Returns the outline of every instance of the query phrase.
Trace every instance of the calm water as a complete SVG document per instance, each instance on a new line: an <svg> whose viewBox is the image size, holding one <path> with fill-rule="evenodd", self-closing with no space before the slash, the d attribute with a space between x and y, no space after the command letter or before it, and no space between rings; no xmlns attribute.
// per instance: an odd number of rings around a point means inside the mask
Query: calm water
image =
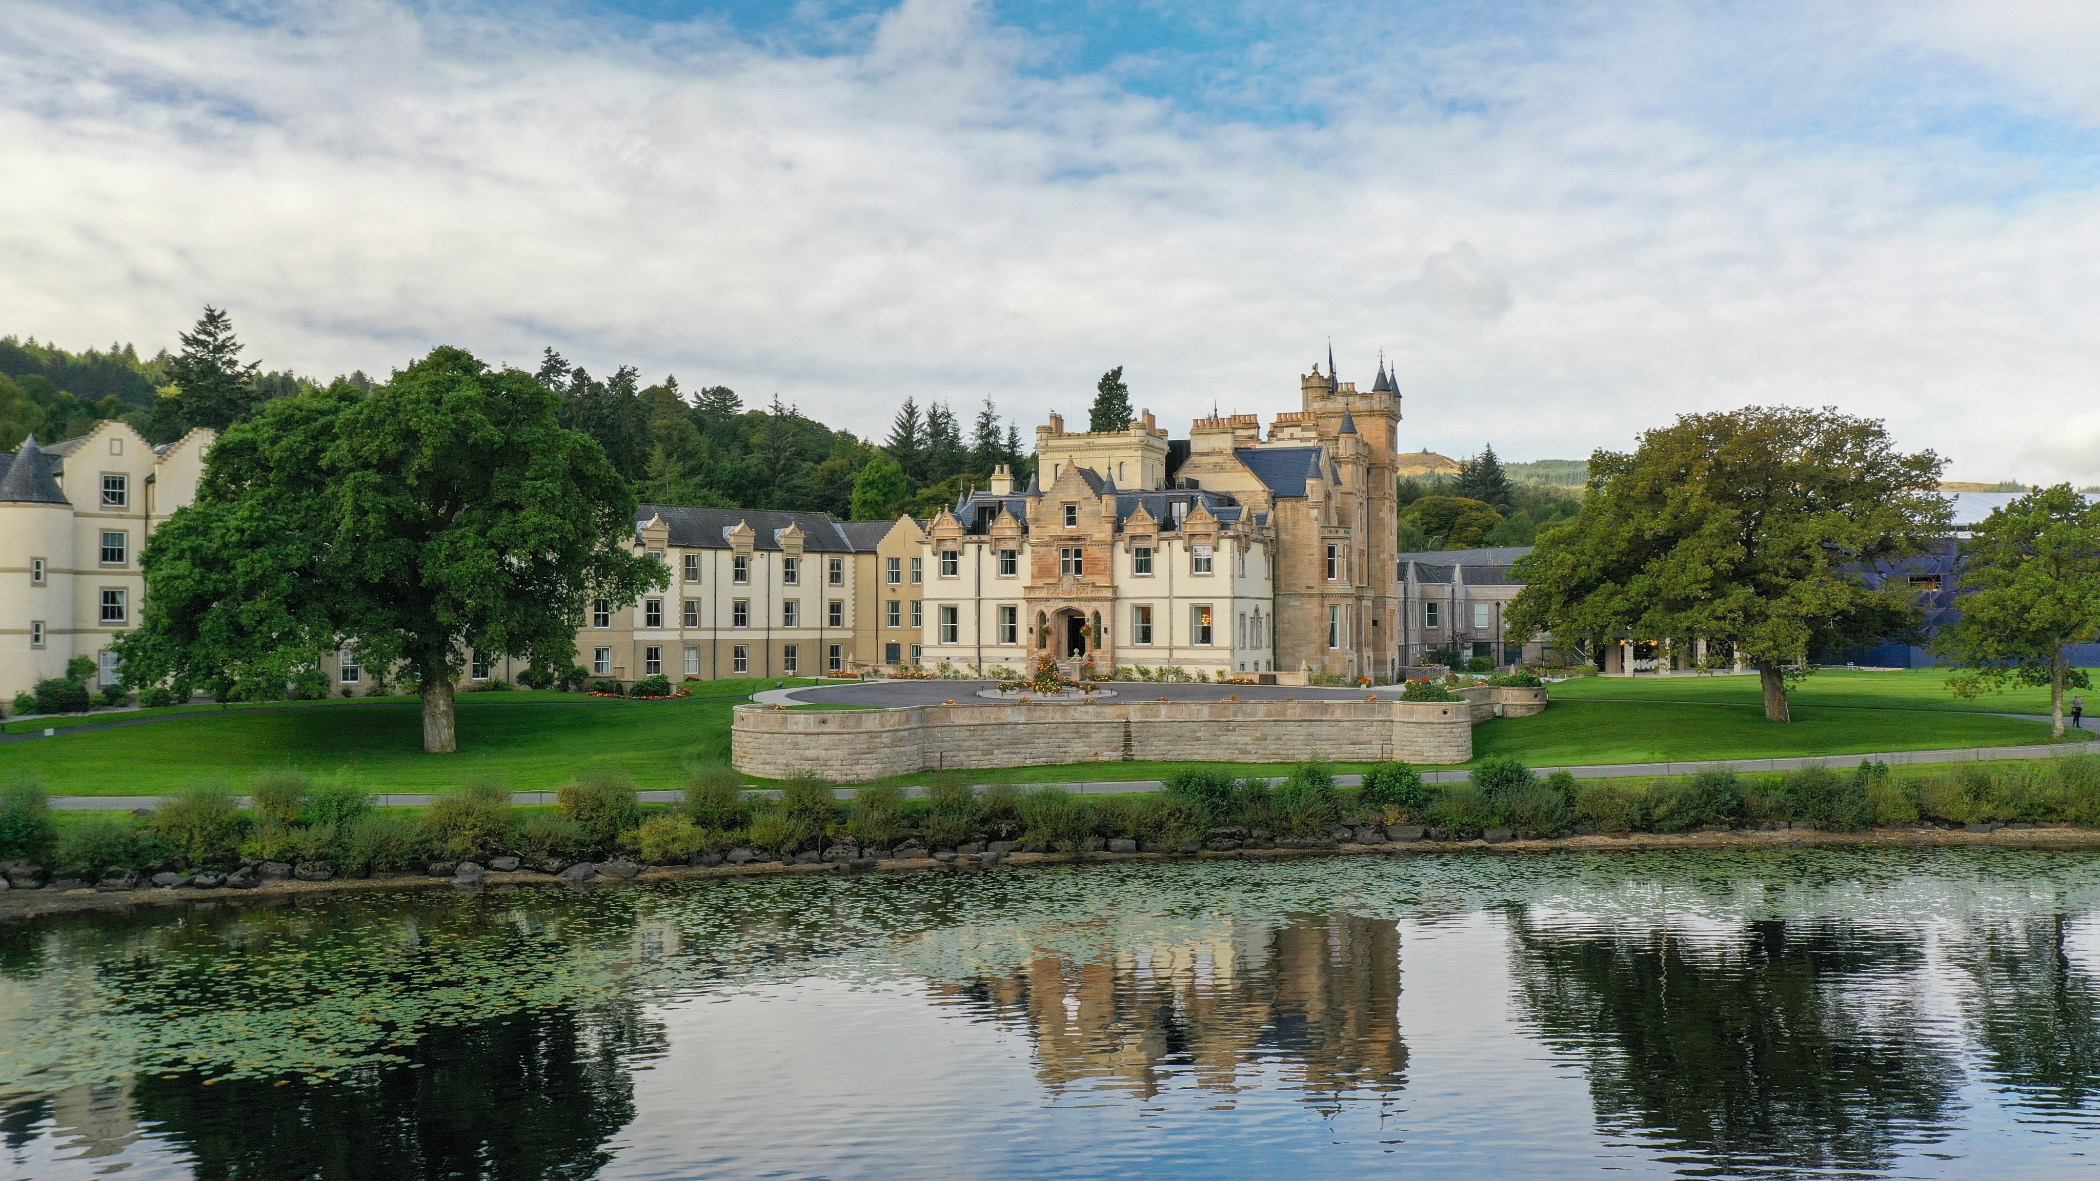
<svg viewBox="0 0 2100 1181"><path fill-rule="evenodd" d="M576 1178L1225 1175L1661 1175L2058 1177L2093 1172L2100 1128L2100 855L2041 852L1805 852L1777 854L1345 858L727 882L580 892L417 893L60 919L0 929L0 1176L32 1178Z"/></svg>

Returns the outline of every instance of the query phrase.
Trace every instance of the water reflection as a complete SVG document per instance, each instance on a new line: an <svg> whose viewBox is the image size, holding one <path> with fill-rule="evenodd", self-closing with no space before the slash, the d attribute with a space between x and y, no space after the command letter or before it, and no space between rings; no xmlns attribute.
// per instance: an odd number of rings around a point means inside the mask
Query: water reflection
<svg viewBox="0 0 2100 1181"><path fill-rule="evenodd" d="M1988 1071L2010 1088L2021 1105L2058 1115L2087 1111L2100 1093L2100 981L2090 969L2076 965L2068 948L2069 919L2062 914L2021 917L1982 923L1952 953L1975 983L1967 1014Z"/></svg>

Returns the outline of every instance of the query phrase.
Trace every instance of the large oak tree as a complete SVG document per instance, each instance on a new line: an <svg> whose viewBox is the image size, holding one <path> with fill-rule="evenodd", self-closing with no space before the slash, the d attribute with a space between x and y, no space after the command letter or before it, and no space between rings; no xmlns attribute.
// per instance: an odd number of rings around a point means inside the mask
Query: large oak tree
<svg viewBox="0 0 2100 1181"><path fill-rule="evenodd" d="M231 426L211 451L198 498L156 531L141 556L148 589L140 629L120 642L128 682L213 686L243 698L271 698L312 675L322 654L350 644L368 667L405 669L422 698L425 751L456 750L453 683L470 651L485 658L520 657L546 669L573 663L576 627L589 597L628 601L666 579L660 563L631 551L635 497L596 440L557 421L562 397L523 371L493 370L463 350L441 347L368 392L344 380L320 392L271 401L254 418Z"/></svg>
<svg viewBox="0 0 2100 1181"><path fill-rule="evenodd" d="M1911 631L1923 620L1912 592L1869 588L1864 571L1922 553L1949 529L1949 507L1936 490L1943 461L1930 451L1908 454L1896 450L1880 422L1823 410L1751 407L1731 412L1688 415L1642 436L1633 454L1598 451L1592 456L1583 507L1574 519L1549 531L1512 572L1525 586L1510 610L1509 627L1520 636L1549 630L1566 647L1627 639L1714 643L1712 660L1735 656L1760 672L1767 719L1788 722L1787 686L1817 653L1839 651Z"/></svg>

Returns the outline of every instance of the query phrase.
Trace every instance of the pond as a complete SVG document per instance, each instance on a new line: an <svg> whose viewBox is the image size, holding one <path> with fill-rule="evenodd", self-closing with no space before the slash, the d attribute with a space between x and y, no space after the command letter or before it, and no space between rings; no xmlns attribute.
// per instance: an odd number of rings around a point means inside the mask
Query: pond
<svg viewBox="0 0 2100 1181"><path fill-rule="evenodd" d="M2100 1121L2100 854L2002 850L1831 850L1318 858L1015 868L976 872L725 880L600 889L374 894L68 916L0 928L0 1176L30 1178L575 1178L1019 1176L1573 1175L2057 1177L2093 1171Z"/></svg>

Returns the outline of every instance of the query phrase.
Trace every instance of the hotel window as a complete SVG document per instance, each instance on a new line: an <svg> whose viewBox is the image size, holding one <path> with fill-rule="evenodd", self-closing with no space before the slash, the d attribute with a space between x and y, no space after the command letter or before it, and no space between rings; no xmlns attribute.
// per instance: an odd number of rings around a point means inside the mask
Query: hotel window
<svg viewBox="0 0 2100 1181"><path fill-rule="evenodd" d="M1330 544L1325 546L1325 576L1328 581L1337 581L1340 577L1340 549L1338 545Z"/></svg>
<svg viewBox="0 0 2100 1181"><path fill-rule="evenodd" d="M783 558L782 565L782 581L784 585L799 585L799 557L788 556Z"/></svg>
<svg viewBox="0 0 2100 1181"><path fill-rule="evenodd" d="M914 629L920 629L923 625L922 600L913 600L911 604L910 617L910 626Z"/></svg>
<svg viewBox="0 0 2100 1181"><path fill-rule="evenodd" d="M30 642L32 648L42 648L45 644L45 621L38 620L30 622Z"/></svg>
<svg viewBox="0 0 2100 1181"><path fill-rule="evenodd" d="M1132 606L1132 642L1136 645L1149 645L1153 643L1153 607L1141 604Z"/></svg>
<svg viewBox="0 0 2100 1181"><path fill-rule="evenodd" d="M127 559L128 544L127 533L120 531L103 531L101 535L100 554L100 563L105 566L123 566Z"/></svg>
<svg viewBox="0 0 2100 1181"><path fill-rule="evenodd" d="M104 624L123 624L128 620L127 590L112 588L102 589L100 596L100 622Z"/></svg>
<svg viewBox="0 0 2100 1181"><path fill-rule="evenodd" d="M844 602L840 600L829 600L827 607L827 626L834 628L844 627Z"/></svg>
<svg viewBox="0 0 2100 1181"><path fill-rule="evenodd" d="M912 664L916 665L922 662L923 648L921 644L912 644L910 647L910 659Z"/></svg>
<svg viewBox="0 0 2100 1181"><path fill-rule="evenodd" d="M1425 629L1438 629L1440 625L1440 604L1432 601L1424 603L1423 625Z"/></svg>
<svg viewBox="0 0 2100 1181"><path fill-rule="evenodd" d="M1060 572L1061 576L1080 577L1084 574L1083 547L1062 547L1059 552L1060 556Z"/></svg>
<svg viewBox="0 0 2100 1181"><path fill-rule="evenodd" d="M910 559L911 575L911 582L916 585L923 583L923 557L915 556Z"/></svg>
<svg viewBox="0 0 2100 1181"><path fill-rule="evenodd" d="M684 556L684 580L688 582L697 582L701 580L701 563L700 556L696 554L689 554Z"/></svg>
<svg viewBox="0 0 2100 1181"><path fill-rule="evenodd" d="M491 668L490 661L485 657L477 653L472 656L470 664L470 679L474 681L487 681L491 679Z"/></svg>
<svg viewBox="0 0 2100 1181"><path fill-rule="evenodd" d="M665 562L663 550L646 550L646 553L648 558L661 564Z"/></svg>
<svg viewBox="0 0 2100 1181"><path fill-rule="evenodd" d="M30 573L32 585L38 586L45 585L47 577L47 570L46 559L40 557L30 559Z"/></svg>
<svg viewBox="0 0 2100 1181"><path fill-rule="evenodd" d="M609 676L612 670L611 647L596 647L593 651L593 674L599 676Z"/></svg>
<svg viewBox="0 0 2100 1181"><path fill-rule="evenodd" d="M750 580L750 560L749 555L734 555L732 562L732 579L735 584L748 584Z"/></svg>
<svg viewBox="0 0 2100 1181"><path fill-rule="evenodd" d="M1213 571L1213 552L1210 546L1197 545L1191 549L1191 563L1192 573L1198 575L1210 575Z"/></svg>
<svg viewBox="0 0 2100 1181"><path fill-rule="evenodd" d="M339 683L348 685L361 683L361 667L354 649L348 647L340 648L338 655L339 665Z"/></svg>
<svg viewBox="0 0 2100 1181"><path fill-rule="evenodd" d="M1246 613L1239 613L1236 618L1235 645L1241 649L1247 647L1248 633Z"/></svg>
<svg viewBox="0 0 2100 1181"><path fill-rule="evenodd" d="M799 599L784 599L782 605L783 612L782 617L784 627L789 628L799 627Z"/></svg>
<svg viewBox="0 0 2100 1181"><path fill-rule="evenodd" d="M1003 549L999 551L998 568L998 575L1004 577L1012 577L1018 574L1018 551L1013 549Z"/></svg>
<svg viewBox="0 0 2100 1181"><path fill-rule="evenodd" d="M997 625L998 644L1006 645L1018 644L1018 607L1011 605L1003 605L998 608Z"/></svg>
<svg viewBox="0 0 2100 1181"><path fill-rule="evenodd" d="M1132 548L1132 571L1134 575L1147 576L1153 574L1153 549L1148 546L1138 546Z"/></svg>
<svg viewBox="0 0 2100 1181"><path fill-rule="evenodd" d="M108 509L114 508L120 509L128 506L128 476L120 474L103 474L102 481L101 507Z"/></svg>
<svg viewBox="0 0 2100 1181"><path fill-rule="evenodd" d="M827 672L834 674L842 673L844 668L843 653L843 646L838 644L830 644L827 649L826 661L827 665Z"/></svg>
<svg viewBox="0 0 2100 1181"><path fill-rule="evenodd" d="M732 605L732 628L748 628L750 610L749 599L735 599Z"/></svg>
<svg viewBox="0 0 2100 1181"><path fill-rule="evenodd" d="M951 605L939 606L939 639L942 644L954 644L958 642L959 630L959 608Z"/></svg>
<svg viewBox="0 0 2100 1181"><path fill-rule="evenodd" d="M650 598L644 601L644 627L652 629L661 628L663 624L663 618L662 599Z"/></svg>
<svg viewBox="0 0 2100 1181"><path fill-rule="evenodd" d="M902 606L900 600L891 599L885 602L885 626L892 628L902 627Z"/></svg>
<svg viewBox="0 0 2100 1181"><path fill-rule="evenodd" d="M592 610L592 621L591 626L595 629L608 629L611 625L611 614L609 601L605 599L598 599L593 601Z"/></svg>
<svg viewBox="0 0 2100 1181"><path fill-rule="evenodd" d="M1196 605L1192 607L1191 643L1197 645L1210 645L1213 641L1213 611L1211 605Z"/></svg>
<svg viewBox="0 0 2100 1181"><path fill-rule="evenodd" d="M943 549L939 555L939 571L941 577L952 578L959 576L959 555L957 551L950 549Z"/></svg>
<svg viewBox="0 0 2100 1181"><path fill-rule="evenodd" d="M661 675L663 671L662 664L662 647L655 645L650 645L644 647L644 674L648 676Z"/></svg>
<svg viewBox="0 0 2100 1181"><path fill-rule="evenodd" d="M1244 549L1235 549L1235 576L1243 579L1246 575L1246 555Z"/></svg>
<svg viewBox="0 0 2100 1181"><path fill-rule="evenodd" d="M1069 529L1078 527L1078 505L1069 503L1063 506L1063 526Z"/></svg>
<svg viewBox="0 0 2100 1181"><path fill-rule="evenodd" d="M688 598L682 601L682 625L687 628L697 628L701 626L701 600Z"/></svg>
<svg viewBox="0 0 2100 1181"><path fill-rule="evenodd" d="M744 645L735 645L732 649L732 671L737 674L749 674L749 662L748 647Z"/></svg>
<svg viewBox="0 0 2100 1181"><path fill-rule="evenodd" d="M1328 630L1327 647L1334 650L1342 647L1343 630L1342 615L1343 610L1340 604L1328 606Z"/></svg>
<svg viewBox="0 0 2100 1181"><path fill-rule="evenodd" d="M684 675L688 677L697 677L701 675L700 649L696 646L686 646L683 651Z"/></svg>
<svg viewBox="0 0 2100 1181"><path fill-rule="evenodd" d="M827 559L827 573L828 585L835 586L843 586L845 569L844 559L835 557Z"/></svg>
<svg viewBox="0 0 2100 1181"><path fill-rule="evenodd" d="M1473 625L1474 630L1487 630L1491 628L1492 622L1492 608L1490 603L1478 602L1472 605Z"/></svg>
<svg viewBox="0 0 2100 1181"><path fill-rule="evenodd" d="M899 585L901 581L902 558L896 557L887 557L885 561L885 580L887 585Z"/></svg>
<svg viewBox="0 0 2100 1181"><path fill-rule="evenodd" d="M902 645L898 643L887 643L884 647L884 663L891 665L896 665L902 662Z"/></svg>
<svg viewBox="0 0 2100 1181"><path fill-rule="evenodd" d="M115 685L121 683L121 657L117 651L106 649L98 653L99 683L104 686Z"/></svg>
<svg viewBox="0 0 2100 1181"><path fill-rule="evenodd" d="M799 670L799 656L798 645L790 644L783 646L782 655L782 672L788 675L795 675Z"/></svg>

